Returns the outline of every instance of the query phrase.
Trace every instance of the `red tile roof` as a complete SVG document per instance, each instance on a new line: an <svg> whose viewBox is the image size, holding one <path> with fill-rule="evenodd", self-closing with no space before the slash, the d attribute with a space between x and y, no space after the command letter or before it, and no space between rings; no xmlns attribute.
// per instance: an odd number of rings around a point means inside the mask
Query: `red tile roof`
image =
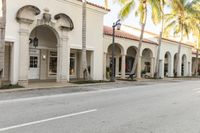
<svg viewBox="0 0 200 133"><path fill-rule="evenodd" d="M169 42L180 43L176 40L174 40L176 39L172 37L170 38L163 37L162 40L169 41ZM159 38L159 35L155 33L148 31L144 31L144 32L157 38ZM189 47L193 47L195 46L192 46L195 45L191 42L181 42L182 45L191 46ZM140 30L142 29L134 27L127 25L124 26L134 29L138 31L142 31ZM192 45L190 44L193 44L194 45Z"/></svg>
<svg viewBox="0 0 200 133"><path fill-rule="evenodd" d="M98 5L94 3L88 2L87 0L87 4L101 9L108 11L110 11L110 9L108 9L102 6ZM83 1L81 0L77 0L81 2Z"/></svg>
<svg viewBox="0 0 200 133"><path fill-rule="evenodd" d="M118 30L116 30L115 35L116 37L128 39L136 41L139 41L139 37L136 36L131 34L124 31ZM111 27L105 26L104 27L104 35L107 35L112 36L113 32ZM152 44L156 44L156 45L158 44L154 42L147 39L143 39L143 42Z"/></svg>
<svg viewBox="0 0 200 133"><path fill-rule="evenodd" d="M181 43L175 40L163 37L162 40L169 41L170 42L179 43ZM188 43L190 42L187 43L181 42L182 46L183 45L191 47L195 47L192 45Z"/></svg>

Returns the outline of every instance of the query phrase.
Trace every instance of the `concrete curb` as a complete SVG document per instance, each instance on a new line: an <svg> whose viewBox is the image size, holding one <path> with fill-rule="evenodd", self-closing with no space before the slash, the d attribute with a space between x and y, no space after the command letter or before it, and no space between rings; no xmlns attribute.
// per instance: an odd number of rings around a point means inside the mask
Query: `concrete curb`
<svg viewBox="0 0 200 133"><path fill-rule="evenodd" d="M106 83L99 83L83 84L76 84L60 85L50 86L40 87L24 88L8 89L0 89L0 93L8 93L15 92L24 91L39 90L55 89L59 89L66 88L67 90L67 87L81 87L92 86L105 85L114 83L112 82L108 82ZM189 80L199 80L200 78L167 78L163 79L139 79L136 81L123 81L119 80L116 82L115 83L115 84L119 84L123 82L149 82L164 81L174 81Z"/></svg>
<svg viewBox="0 0 200 133"><path fill-rule="evenodd" d="M36 90L40 90L45 89L43 90L48 89L58 89L70 87L79 87L92 86L101 85L110 84L108 83L93 83L91 84L78 84L64 85L52 86L38 87L28 88L30 87L26 88L22 88L8 89L3 89L1 90L0 88L0 93L9 93L13 92L26 91Z"/></svg>

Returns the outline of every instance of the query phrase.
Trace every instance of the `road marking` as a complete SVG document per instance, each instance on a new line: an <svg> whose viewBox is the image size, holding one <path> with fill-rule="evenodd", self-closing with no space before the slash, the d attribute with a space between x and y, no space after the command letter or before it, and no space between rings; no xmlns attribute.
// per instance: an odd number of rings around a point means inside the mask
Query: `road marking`
<svg viewBox="0 0 200 133"><path fill-rule="evenodd" d="M1 127L0 132L5 131L7 131L13 129L24 127L37 124L44 123L46 122L55 120L65 118L74 116L81 115L89 113L95 112L98 110L96 109L91 109L93 110L89 110L81 112L69 114L56 117L46 119L32 122L25 123L21 124L8 127L2 128Z"/></svg>

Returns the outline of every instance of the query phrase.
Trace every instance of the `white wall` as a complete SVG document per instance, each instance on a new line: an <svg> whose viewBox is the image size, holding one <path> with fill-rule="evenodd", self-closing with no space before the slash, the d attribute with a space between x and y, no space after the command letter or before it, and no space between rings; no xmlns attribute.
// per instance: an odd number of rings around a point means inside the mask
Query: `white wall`
<svg viewBox="0 0 200 133"><path fill-rule="evenodd" d="M115 39L115 43L117 43L121 45L122 47L122 52L123 54L127 54L127 51L129 47L133 46L137 48L139 43L140 42L128 39L116 37ZM142 51L146 48L149 48L152 52L153 53L153 57L155 57L157 52L157 45L153 44L145 43L142 44L142 49L140 55L142 55ZM112 36L106 35L104 35L104 52L108 52L107 50L110 45L111 45L112 41Z"/></svg>
<svg viewBox="0 0 200 133"><path fill-rule="evenodd" d="M19 24L16 20L16 15L18 10L22 7L26 5L33 5L37 7L41 10L41 14L35 17L37 18L34 19L41 19L45 8L48 8L50 12L49 12L52 16L52 21L55 22L54 17L56 14L63 13L69 16L72 20L74 24L74 28L73 31L69 32L68 38L69 36L68 44L69 42L70 47L75 47L79 49L81 49L82 41L82 21L81 23L82 17L82 4L80 1L76 0L17 0L19 1L15 2L12 0L7 0L7 9L8 9L7 13L6 36L6 38L13 38L14 42L14 48L13 52L14 56L13 62L14 60L14 68L12 80L12 83L17 83L18 79L19 63L18 63L20 59L19 58ZM103 64L103 44L102 46L103 40L103 16L108 12L104 10L90 5L88 5L87 8L87 48L94 51L94 59L93 63L94 67L92 68L99 70L93 70L94 74L94 79L102 79L103 77L103 67L99 67L104 65Z"/></svg>
<svg viewBox="0 0 200 133"><path fill-rule="evenodd" d="M178 43L174 42L168 41L163 40L162 42L160 56L161 63L160 70L160 75L163 79L164 75L164 63L165 55L168 51L170 53L171 57L171 72L170 76L173 76L173 71L174 59L174 55L177 53L178 49ZM191 71L192 65L191 67L192 61L192 47L187 45L182 45L181 50L181 57L185 54L187 58L187 76L191 76ZM115 42L121 45L121 46L122 51L126 51L121 53L123 54L127 54L126 52L129 47L132 46L138 47L138 41L116 37L115 40ZM157 45L153 44L145 43L143 43L141 52L146 48L150 49L152 52L154 60L156 61L157 53ZM110 45L112 42L112 37L108 35L104 35L104 51L105 53L109 52L107 50ZM142 53L139 54L142 55ZM189 69L190 67L190 71ZM155 65L154 66L155 68Z"/></svg>
<svg viewBox="0 0 200 133"><path fill-rule="evenodd" d="M172 72L170 76L175 76L173 75L172 75L174 67L174 57L177 52L178 54L178 43L167 41L163 40L162 42L160 56L160 60L162 60L162 71L160 72L162 79L164 76L164 63L165 55L168 51L170 53L171 57L171 65L172 65L171 67L172 71L170 72ZM182 56L185 54L187 58L187 62L190 62L190 66L192 63L192 47L187 45L182 45L181 50L181 58L182 60ZM188 76L191 76L191 70L188 70ZM191 65L190 68L192 68Z"/></svg>

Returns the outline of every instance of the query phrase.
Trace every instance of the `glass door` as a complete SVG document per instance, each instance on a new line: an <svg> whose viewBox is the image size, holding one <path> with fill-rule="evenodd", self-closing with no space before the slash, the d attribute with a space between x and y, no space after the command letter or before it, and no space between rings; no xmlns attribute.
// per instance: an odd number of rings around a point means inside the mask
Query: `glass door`
<svg viewBox="0 0 200 133"><path fill-rule="evenodd" d="M49 58L49 71L48 72L49 76L53 76L57 75L57 52L55 51L50 51Z"/></svg>

